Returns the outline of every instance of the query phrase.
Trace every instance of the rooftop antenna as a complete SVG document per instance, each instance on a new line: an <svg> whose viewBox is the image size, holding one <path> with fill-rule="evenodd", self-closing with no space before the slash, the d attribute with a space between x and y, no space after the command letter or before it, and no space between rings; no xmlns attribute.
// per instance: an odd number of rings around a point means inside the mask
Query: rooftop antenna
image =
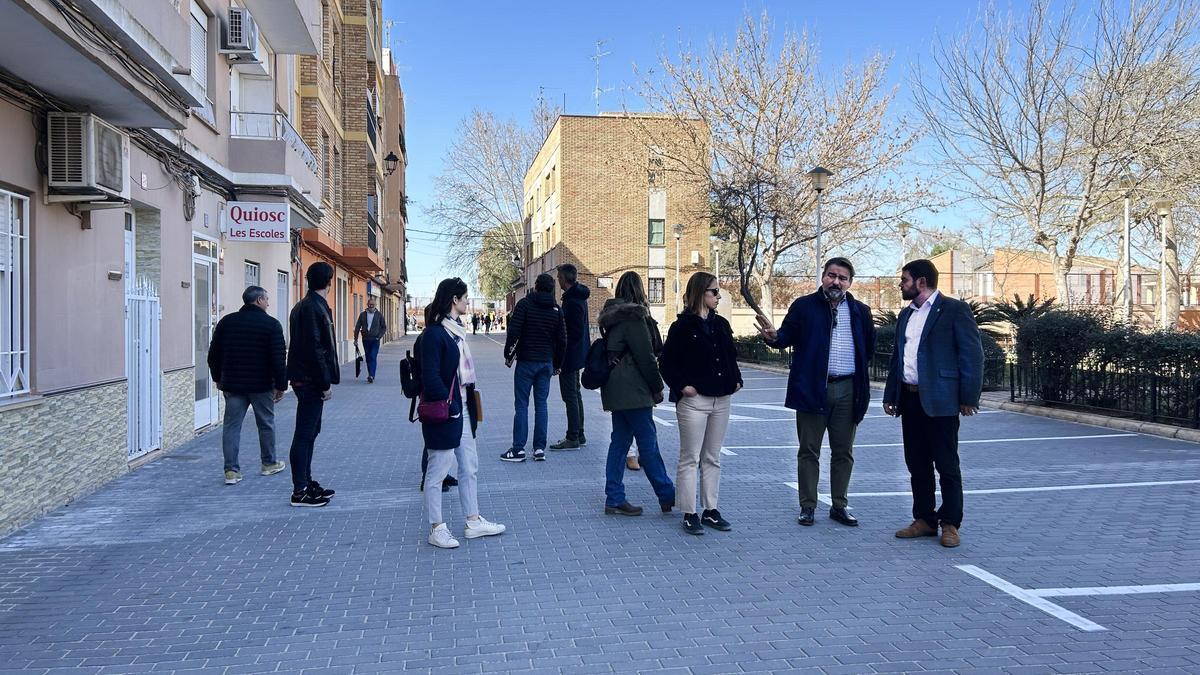
<svg viewBox="0 0 1200 675"><path fill-rule="evenodd" d="M603 93L612 91L611 87L602 89L600 85L600 62L603 57L611 54L611 51L602 51L603 46L608 40L597 40L595 44L596 48L595 54L589 58L595 62L595 86L593 93L596 114L599 115L600 111L600 98Z"/></svg>

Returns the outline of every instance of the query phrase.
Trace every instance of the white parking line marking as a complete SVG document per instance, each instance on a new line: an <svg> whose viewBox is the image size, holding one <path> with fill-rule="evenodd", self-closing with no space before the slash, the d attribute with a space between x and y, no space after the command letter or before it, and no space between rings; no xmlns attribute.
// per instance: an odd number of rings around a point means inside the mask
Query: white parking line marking
<svg viewBox="0 0 1200 675"><path fill-rule="evenodd" d="M1134 433L1118 433L1114 434L1104 434L1073 436L1063 436L1020 438L981 439L967 440L960 440L958 444L979 444L1013 442L1030 442L1062 440L1085 440L1103 438L1134 437L1139 435ZM727 446L734 449L790 449L798 447L794 444L791 445L753 446ZM855 444L854 448L899 447L903 447L903 442L899 443ZM827 448L828 444L821 447Z"/></svg>
<svg viewBox="0 0 1200 675"><path fill-rule="evenodd" d="M655 414L652 419L657 423L667 427L672 427L675 425L671 422L660 418Z"/></svg>
<svg viewBox="0 0 1200 675"><path fill-rule="evenodd" d="M1146 594L1200 591L1200 583L1182 583L1178 584L1159 584L1124 586L1033 589L1028 592L1039 597L1074 597Z"/></svg>
<svg viewBox="0 0 1200 675"><path fill-rule="evenodd" d="M976 494L980 495L991 494L1067 491L1143 487L1152 487L1176 485L1189 485L1200 484L1200 479L1192 480L1156 481L1141 482L1069 485L983 489L964 490L964 494ZM911 497L911 491L893 491L889 492L866 492L850 493L848 497ZM784 483L794 488L799 489L795 483ZM819 495L819 499L824 501L827 495ZM935 493L940 495L940 489Z"/></svg>
<svg viewBox="0 0 1200 675"><path fill-rule="evenodd" d="M780 412L788 412L793 413L796 412L781 405L776 404L754 403L733 403L732 405L736 407L748 408Z"/></svg>
<svg viewBox="0 0 1200 675"><path fill-rule="evenodd" d="M737 456L737 453L731 451L724 447L723 446L720 450L720 454L724 455L733 456Z"/></svg>
<svg viewBox="0 0 1200 675"><path fill-rule="evenodd" d="M1027 604L1087 632L1106 631L1106 628L1039 596L1028 590L1019 587L974 565L956 565L956 568L985 582L997 589Z"/></svg>

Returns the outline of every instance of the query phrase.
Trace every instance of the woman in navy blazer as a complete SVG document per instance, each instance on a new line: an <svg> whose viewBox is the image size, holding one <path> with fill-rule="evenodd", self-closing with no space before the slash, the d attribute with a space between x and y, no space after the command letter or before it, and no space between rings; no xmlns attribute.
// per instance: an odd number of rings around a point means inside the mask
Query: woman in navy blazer
<svg viewBox="0 0 1200 675"><path fill-rule="evenodd" d="M460 278L445 279L439 284L434 299L425 309L426 328L418 339L417 355L422 379L422 402L449 401L449 419L435 423L422 421L422 433L428 457L424 485L440 486L457 459L460 499L466 520L464 534L467 539L500 534L506 530L504 525L489 522L479 515L477 488L478 455L475 440L479 414L474 403L475 373L465 329L459 318L467 313L467 286ZM456 548L460 544L451 534L442 517L442 493L435 488L423 491L431 529L428 542L438 548ZM464 422L469 417L469 428Z"/></svg>

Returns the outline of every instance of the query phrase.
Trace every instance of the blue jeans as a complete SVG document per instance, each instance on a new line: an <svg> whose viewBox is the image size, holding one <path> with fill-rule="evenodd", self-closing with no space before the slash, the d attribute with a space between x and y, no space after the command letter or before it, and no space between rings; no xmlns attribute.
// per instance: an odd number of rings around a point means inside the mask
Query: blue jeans
<svg viewBox="0 0 1200 675"><path fill-rule="evenodd" d="M374 378L376 373L377 365L377 358L380 346L380 340L376 339L368 339L364 337L362 340L363 349L369 377Z"/></svg>
<svg viewBox="0 0 1200 675"><path fill-rule="evenodd" d="M652 417L652 408L612 411L612 431L606 465L606 506L618 506L626 501L623 478L626 467L626 455L635 437L637 442L641 465L654 490L660 505L675 505L675 488L668 474L658 448L655 424Z"/></svg>
<svg viewBox="0 0 1200 675"><path fill-rule="evenodd" d="M535 418L533 444L534 449L547 449L548 408L547 404L550 382L553 375L553 363L546 362L517 361L514 377L514 394L515 395L512 449L523 449L528 439L528 408L531 388L534 394Z"/></svg>

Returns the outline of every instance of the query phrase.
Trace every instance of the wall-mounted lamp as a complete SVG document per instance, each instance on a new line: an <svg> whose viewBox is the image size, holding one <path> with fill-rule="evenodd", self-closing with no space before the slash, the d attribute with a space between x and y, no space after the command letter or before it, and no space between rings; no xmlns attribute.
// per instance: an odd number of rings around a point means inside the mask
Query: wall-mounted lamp
<svg viewBox="0 0 1200 675"><path fill-rule="evenodd" d="M390 152L384 160L385 164L385 176L389 176L394 173L399 163L399 159L394 152Z"/></svg>

